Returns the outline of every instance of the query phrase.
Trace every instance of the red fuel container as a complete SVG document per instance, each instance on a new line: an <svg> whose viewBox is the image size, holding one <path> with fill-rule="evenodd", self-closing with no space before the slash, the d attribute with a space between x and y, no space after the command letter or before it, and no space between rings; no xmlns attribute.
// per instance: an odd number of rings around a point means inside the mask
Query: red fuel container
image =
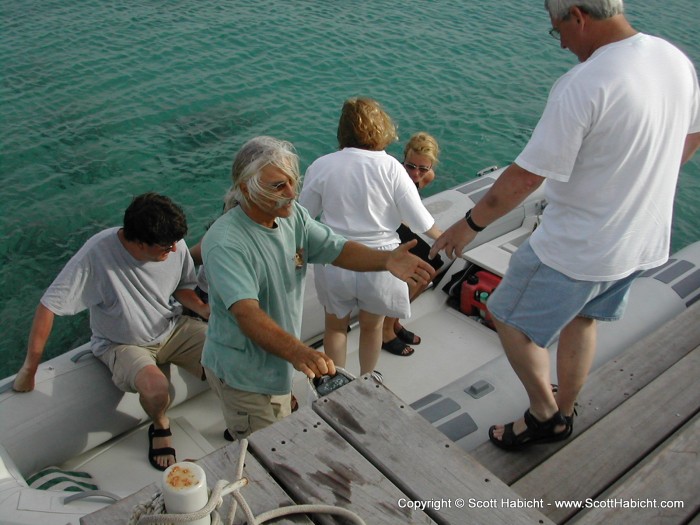
<svg viewBox="0 0 700 525"><path fill-rule="evenodd" d="M500 277L492 273L485 270L481 270L470 276L463 282L460 297L460 310L467 315L482 317L488 326L493 327L493 323L485 302L501 281Z"/></svg>

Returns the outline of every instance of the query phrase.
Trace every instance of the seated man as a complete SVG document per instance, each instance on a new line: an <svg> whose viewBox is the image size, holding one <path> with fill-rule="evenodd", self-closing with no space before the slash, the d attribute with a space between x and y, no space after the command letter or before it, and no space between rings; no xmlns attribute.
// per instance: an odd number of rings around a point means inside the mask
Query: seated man
<svg viewBox="0 0 700 525"><path fill-rule="evenodd" d="M226 423L231 436L239 439L290 414L292 378L294 368L311 378L335 372L334 362L325 354L309 347L299 340L307 263L332 264L355 271L390 271L402 280L424 285L432 278L432 266L407 252L416 241L389 251L373 250L357 242L347 241L326 226L312 219L307 211L295 201L299 178L298 158L291 144L269 137L256 137L245 144L235 158L232 171L232 187L227 197L226 212L209 229L202 242L202 254L209 286L211 314L202 360L211 387L220 397Z"/></svg>
<svg viewBox="0 0 700 525"><path fill-rule="evenodd" d="M206 331L206 323L181 315L182 306L171 301L171 296L206 320L210 309L193 293L196 282L193 263L183 238L187 231L186 218L182 209L166 197L153 193L136 196L125 212L123 228L113 227L96 234L73 256L44 294L37 308L30 334L26 359L14 382L13 389L21 393L34 390L35 375L51 331L55 315L72 315L89 308L92 334L91 351L110 369L115 386L126 392L137 392L142 406L153 422L149 430L149 461L155 469L163 470L176 461L166 411L170 403L168 379L157 365L173 363L204 380L200 359Z"/></svg>

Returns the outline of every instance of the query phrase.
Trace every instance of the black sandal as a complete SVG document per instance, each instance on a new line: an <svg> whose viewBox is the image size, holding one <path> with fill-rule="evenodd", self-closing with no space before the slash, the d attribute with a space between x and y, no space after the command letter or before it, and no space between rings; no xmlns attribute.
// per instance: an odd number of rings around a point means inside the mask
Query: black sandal
<svg viewBox="0 0 700 525"><path fill-rule="evenodd" d="M407 357L413 354L415 350L406 344L397 337L386 343L382 343L381 348L393 354L398 356Z"/></svg>
<svg viewBox="0 0 700 525"><path fill-rule="evenodd" d="M421 338L414 333L408 330L402 326L400 330L395 331L396 336L403 342L409 345L419 345L421 342Z"/></svg>
<svg viewBox="0 0 700 525"><path fill-rule="evenodd" d="M167 468L158 464L155 457L172 455L176 462L176 458L175 449L171 447L165 447L154 449L153 446L153 439L156 438L173 436L172 435L170 428L162 429L156 429L152 423L148 430L149 445L148 458L151 465L158 470L163 471Z"/></svg>
<svg viewBox="0 0 700 525"><path fill-rule="evenodd" d="M568 428L569 434L570 436L573 431L573 429L574 417L578 415L577 413L577 409L575 407L574 410L571 416L566 416L562 414L566 422Z"/></svg>
<svg viewBox="0 0 700 525"><path fill-rule="evenodd" d="M524 418L527 429L518 435L513 432L513 422L506 425L501 439L494 438L495 425L489 428L489 440L501 449L513 451L521 450L533 444L538 444L555 442L567 439L571 435L573 427L573 416L565 417L558 411L549 419L545 421L539 421L532 415L529 409L525 411ZM564 430L557 432L554 429L559 426L565 426Z"/></svg>
<svg viewBox="0 0 700 525"><path fill-rule="evenodd" d="M577 410L575 405L573 412L571 416L563 416L567 423L567 424L571 429L572 432L573 430L573 426L574 416L578 416ZM558 384L551 384L553 394L557 394L559 389Z"/></svg>

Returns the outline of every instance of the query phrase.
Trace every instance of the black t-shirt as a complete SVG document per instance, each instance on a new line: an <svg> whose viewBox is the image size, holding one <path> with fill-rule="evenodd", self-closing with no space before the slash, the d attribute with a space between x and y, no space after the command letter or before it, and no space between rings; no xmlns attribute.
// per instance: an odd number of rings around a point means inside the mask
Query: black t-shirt
<svg viewBox="0 0 700 525"><path fill-rule="evenodd" d="M410 252L419 257L430 264L436 271L443 266L444 262L439 254L432 259L429 258L430 246L409 228L402 223L397 230L402 244L415 239L419 242L415 247L410 250Z"/></svg>

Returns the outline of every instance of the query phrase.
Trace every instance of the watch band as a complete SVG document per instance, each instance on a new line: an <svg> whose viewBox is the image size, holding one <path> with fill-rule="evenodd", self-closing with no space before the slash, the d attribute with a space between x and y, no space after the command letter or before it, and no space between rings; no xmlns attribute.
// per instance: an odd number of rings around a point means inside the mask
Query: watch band
<svg viewBox="0 0 700 525"><path fill-rule="evenodd" d="M471 216L472 209L471 209L465 214L465 219L469 227L476 232L480 232L484 230L486 228L484 227L478 226L473 220Z"/></svg>

